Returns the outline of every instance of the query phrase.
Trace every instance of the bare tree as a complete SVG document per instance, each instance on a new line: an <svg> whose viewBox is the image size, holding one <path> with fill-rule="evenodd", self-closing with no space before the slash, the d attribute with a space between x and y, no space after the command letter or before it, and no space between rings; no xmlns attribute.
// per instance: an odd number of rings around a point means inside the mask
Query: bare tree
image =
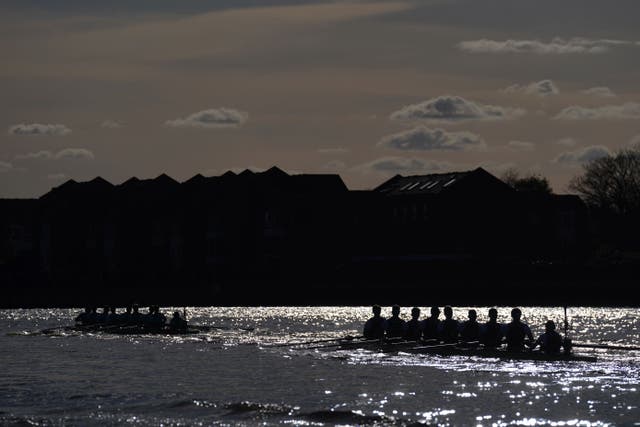
<svg viewBox="0 0 640 427"><path fill-rule="evenodd" d="M526 192L534 192L538 193L551 194L553 191L547 178L541 175L535 174L530 174L526 176L521 176L519 171L514 168L507 169L502 175L501 179L517 191Z"/></svg>
<svg viewBox="0 0 640 427"><path fill-rule="evenodd" d="M569 189L579 194L588 205L610 211L617 214L626 215L640 210L640 148L624 149L613 155L594 160L584 165L583 174L572 179L569 184Z"/></svg>

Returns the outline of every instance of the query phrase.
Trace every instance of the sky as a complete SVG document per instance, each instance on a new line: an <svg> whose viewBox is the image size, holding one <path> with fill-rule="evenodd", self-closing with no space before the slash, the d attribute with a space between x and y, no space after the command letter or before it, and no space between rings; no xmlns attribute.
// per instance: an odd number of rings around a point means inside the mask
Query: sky
<svg viewBox="0 0 640 427"><path fill-rule="evenodd" d="M584 163L640 143L640 25L640 3L636 0L485 0L354 1L220 0L116 0L109 2L90 0L3 0L0 11L0 198L38 197L69 179L84 181L100 176L117 185L131 177L152 178L165 173L182 182L199 173L208 176L247 169L264 170L275 165L290 173L338 173L350 189L372 189L391 176L461 171L482 167L499 177L507 168L548 177L556 193L566 193L568 180L581 173Z"/></svg>

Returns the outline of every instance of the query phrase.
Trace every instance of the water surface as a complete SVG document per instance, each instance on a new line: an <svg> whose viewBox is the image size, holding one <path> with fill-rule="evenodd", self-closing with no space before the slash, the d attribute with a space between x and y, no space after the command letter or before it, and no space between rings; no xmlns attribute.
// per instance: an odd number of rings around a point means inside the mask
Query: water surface
<svg viewBox="0 0 640 427"><path fill-rule="evenodd" d="M362 350L338 351L334 348L275 347L279 344L359 335L362 323L369 316L370 308L335 307L219 308L188 308L190 323L225 327L211 332L188 336L127 336L65 332L43 335L36 331L69 324L79 310L0 310L0 423L24 425L283 425L407 425L411 424L464 425L540 425L559 426L640 425L638 382L640 378L640 352L580 350L598 356L598 362L512 362L478 358L376 353ZM574 308L570 312L572 338L577 342L600 342L640 346L639 309L608 309ZM542 332L544 321L552 319L562 326L561 308L524 308L522 313L536 335ZM457 308L454 317L464 319L467 308ZM502 321L507 321L508 308L499 308ZM479 308L480 321L485 321L487 308ZM250 332L239 328L256 328Z"/></svg>

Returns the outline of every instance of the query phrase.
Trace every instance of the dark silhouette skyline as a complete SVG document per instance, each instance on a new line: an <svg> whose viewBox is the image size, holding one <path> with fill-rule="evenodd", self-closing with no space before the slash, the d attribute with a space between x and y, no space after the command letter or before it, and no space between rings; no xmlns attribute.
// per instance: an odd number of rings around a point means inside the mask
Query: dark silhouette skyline
<svg viewBox="0 0 640 427"><path fill-rule="evenodd" d="M152 179L132 178L116 186L99 177L85 182L68 181L36 199L2 200L2 280L5 305L43 305L125 304L134 301L201 304L312 304L367 303L385 298L410 303L419 298L454 299L454 303L495 303L504 302L556 304L574 300L592 304L601 301L599 296L580 293L604 279L623 280L631 266L595 266L592 254L596 246L593 223L586 206L577 196L516 190L482 168L441 174L395 176L369 191L350 191L338 175L288 174L276 167L263 172L226 173L212 177L197 175L181 183L164 174ZM608 301L614 304L619 298L612 294Z"/></svg>

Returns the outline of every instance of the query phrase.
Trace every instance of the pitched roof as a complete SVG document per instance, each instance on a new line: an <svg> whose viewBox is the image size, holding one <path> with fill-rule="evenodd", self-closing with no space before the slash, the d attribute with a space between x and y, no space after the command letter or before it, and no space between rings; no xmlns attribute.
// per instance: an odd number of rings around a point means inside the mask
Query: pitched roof
<svg viewBox="0 0 640 427"><path fill-rule="evenodd" d="M449 189L480 169L480 168L472 171L454 172L435 174L403 176L396 175L373 190L374 191L391 195L420 194L438 194Z"/></svg>

